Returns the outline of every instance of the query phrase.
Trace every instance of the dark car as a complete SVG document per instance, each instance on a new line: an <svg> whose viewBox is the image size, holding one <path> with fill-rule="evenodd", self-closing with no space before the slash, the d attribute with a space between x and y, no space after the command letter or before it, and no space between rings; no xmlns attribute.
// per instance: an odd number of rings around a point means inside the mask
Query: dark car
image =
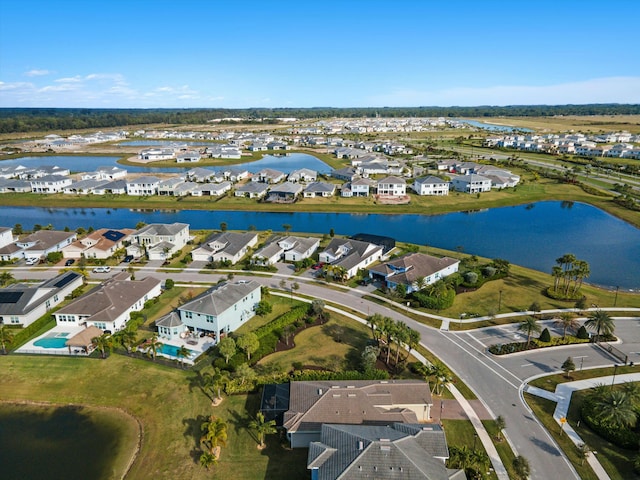
<svg viewBox="0 0 640 480"><path fill-rule="evenodd" d="M68 259L67 261L66 259L65 266L70 266L74 264L75 263L75 259Z"/></svg>
<svg viewBox="0 0 640 480"><path fill-rule="evenodd" d="M124 263L129 263L133 260L133 256L132 255L128 255L123 259Z"/></svg>

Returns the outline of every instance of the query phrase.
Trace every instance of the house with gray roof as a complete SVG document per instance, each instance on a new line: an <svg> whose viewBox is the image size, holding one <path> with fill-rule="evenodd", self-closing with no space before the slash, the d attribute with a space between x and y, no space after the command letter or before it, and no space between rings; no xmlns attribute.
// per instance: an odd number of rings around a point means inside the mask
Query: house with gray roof
<svg viewBox="0 0 640 480"><path fill-rule="evenodd" d="M144 196L155 195L158 191L158 187L160 183L160 178L153 176L142 176L135 179L129 180L127 182L127 194L135 196Z"/></svg>
<svg viewBox="0 0 640 480"><path fill-rule="evenodd" d="M127 184L126 180L119 179L121 180L115 180L108 183L102 185L93 189L93 193L98 195L113 194L124 195L127 191Z"/></svg>
<svg viewBox="0 0 640 480"><path fill-rule="evenodd" d="M260 182L269 183L273 184L278 183L284 180L286 176L286 174L280 171L273 169L265 168L253 174L252 179L251 177L252 182Z"/></svg>
<svg viewBox="0 0 640 480"><path fill-rule="evenodd" d="M418 195L427 195L444 196L449 194L449 182L434 176L427 176L415 179L412 188Z"/></svg>
<svg viewBox="0 0 640 480"><path fill-rule="evenodd" d="M176 159L177 163L194 163L199 162L201 158L200 152L187 150L176 155Z"/></svg>
<svg viewBox="0 0 640 480"><path fill-rule="evenodd" d="M70 177L58 175L47 175L30 180L31 186L31 191L35 193L51 194L52 193L59 193L72 184L72 180Z"/></svg>
<svg viewBox="0 0 640 480"><path fill-rule="evenodd" d="M83 285L84 277L76 272L68 271L39 284L16 283L4 288L0 289L0 324L11 325L19 325L26 327L44 315L60 303L77 288Z"/></svg>
<svg viewBox="0 0 640 480"><path fill-rule="evenodd" d="M69 232L50 230L39 230L22 238L15 242L18 247L22 250L22 257L27 258L41 259L51 252L55 252L62 251L64 247L76 240L77 236L75 232Z"/></svg>
<svg viewBox="0 0 640 480"><path fill-rule="evenodd" d="M151 224L143 227L131 235L131 245L127 246L127 254L138 258L142 256L145 251L149 260L166 260L185 246L189 240L189 224L177 223L170 224Z"/></svg>
<svg viewBox="0 0 640 480"><path fill-rule="evenodd" d="M184 183L184 179L181 177L171 177L162 180L159 182L157 191L158 195L165 196L174 196L175 190L180 184Z"/></svg>
<svg viewBox="0 0 640 480"><path fill-rule="evenodd" d="M406 195L406 181L402 178L394 176L389 176L379 180L377 186L377 195L402 196Z"/></svg>
<svg viewBox="0 0 640 480"><path fill-rule="evenodd" d="M320 242L320 238L310 237L287 236L276 241L278 245L283 248L283 254L284 260L293 262L302 260L311 257L319 246Z"/></svg>
<svg viewBox="0 0 640 480"><path fill-rule="evenodd" d="M109 183L109 180L99 179L85 179L75 182L73 182L68 186L63 189L63 193L68 194L87 195L93 193L96 188L99 188Z"/></svg>
<svg viewBox="0 0 640 480"><path fill-rule="evenodd" d="M414 424L430 421L430 409L432 405L432 398L428 383L414 380L349 380L345 381L310 381L290 382L290 392L288 409L283 415L283 425L293 448L307 448L311 442L321 441L322 424L368 425L390 425L394 423L405 423Z"/></svg>
<svg viewBox="0 0 640 480"><path fill-rule="evenodd" d="M336 186L337 185L325 182L313 182L306 187L303 192L303 196L306 198L325 197L330 197L335 194Z"/></svg>
<svg viewBox="0 0 640 480"><path fill-rule="evenodd" d="M0 178L0 193L25 192L31 192L32 187L30 182L26 180L14 179Z"/></svg>
<svg viewBox="0 0 640 480"><path fill-rule="evenodd" d="M395 423L387 426L351 425L330 425L325 423L322 427L320 441L310 443L309 448L307 468L311 471L311 480L361 479L366 478L397 478L435 480L467 480L463 469L446 469L445 462L449 455L445 436L441 426L434 424L403 424Z"/></svg>
<svg viewBox="0 0 640 480"><path fill-rule="evenodd" d="M266 201L271 202L289 203L294 202L303 190L304 186L300 184L288 181L271 187Z"/></svg>
<svg viewBox="0 0 640 480"><path fill-rule="evenodd" d="M309 169L305 168L292 171L287 177L287 180L291 182L315 182L317 179L318 173L314 170Z"/></svg>
<svg viewBox="0 0 640 480"><path fill-rule="evenodd" d="M456 191L468 193L478 193L491 191L491 180L484 176L476 174L469 174L453 177L451 184Z"/></svg>
<svg viewBox="0 0 640 480"><path fill-rule="evenodd" d="M191 196L220 196L231 190L232 186L231 182L227 181L224 181L219 183L208 183L201 185L199 185L191 191Z"/></svg>
<svg viewBox="0 0 640 480"><path fill-rule="evenodd" d="M234 264L241 260L243 256L247 254L250 248L256 244L258 239L258 235L254 233L220 232L211 235L197 248L192 251L192 257L194 261L218 262L223 261L228 261Z"/></svg>
<svg viewBox="0 0 640 480"><path fill-rule="evenodd" d="M255 315L255 308L261 300L261 284L252 280L232 283L227 282L216 285L181 306L175 311L158 320L156 324L163 329L158 331L167 339L174 339L187 328L193 332L210 335L217 343L220 338L234 331Z"/></svg>
<svg viewBox="0 0 640 480"><path fill-rule="evenodd" d="M267 183L257 182L248 182L235 189L234 196L239 197L247 197L252 199L264 197L269 189L269 185Z"/></svg>
<svg viewBox="0 0 640 480"><path fill-rule="evenodd" d="M428 285L432 284L458 271L460 261L449 257L437 257L420 253L411 253L395 259L369 267L368 271L371 278L380 280L384 282L387 288L394 289L399 285L405 285L407 294L421 289Z"/></svg>
<svg viewBox="0 0 640 480"><path fill-rule="evenodd" d="M344 167L344 168L333 170L330 175L334 178L345 181L352 181L356 177L360 176L355 167Z"/></svg>
<svg viewBox="0 0 640 480"><path fill-rule="evenodd" d="M366 242L351 239L333 238L324 250L319 255L319 261L330 264L335 276L340 270L340 275L347 279L356 275L359 269L367 268L382 257L383 250L382 246Z"/></svg>
<svg viewBox="0 0 640 480"><path fill-rule="evenodd" d="M221 181L225 178L222 174L210 169L200 167L196 167L187 171L185 175L185 178L190 181L202 183L207 182L217 181Z"/></svg>
<svg viewBox="0 0 640 480"><path fill-rule="evenodd" d="M160 295L161 291L161 281L150 276L140 280L131 280L131 275L126 272L121 272L54 313L56 323L60 326L83 326L88 327L93 326L105 331L113 333L123 329L130 318L130 312L143 310L145 302Z"/></svg>

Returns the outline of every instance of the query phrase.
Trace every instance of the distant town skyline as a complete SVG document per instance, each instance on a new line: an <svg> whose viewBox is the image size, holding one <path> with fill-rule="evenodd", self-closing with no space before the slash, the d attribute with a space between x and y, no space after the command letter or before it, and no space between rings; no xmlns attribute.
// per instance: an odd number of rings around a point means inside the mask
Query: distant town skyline
<svg viewBox="0 0 640 480"><path fill-rule="evenodd" d="M611 103L640 103L640 41L637 34L640 6L637 2L577 0L525 2L481 1L339 1L305 2L284 0L206 1L121 0L85 2L69 0L26 0L0 2L0 107L177 108L452 106Z"/></svg>

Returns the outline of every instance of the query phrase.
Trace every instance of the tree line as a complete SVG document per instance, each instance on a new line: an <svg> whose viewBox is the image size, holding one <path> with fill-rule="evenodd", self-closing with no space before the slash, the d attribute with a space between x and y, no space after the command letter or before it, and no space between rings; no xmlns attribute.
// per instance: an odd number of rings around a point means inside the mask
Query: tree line
<svg viewBox="0 0 640 480"><path fill-rule="evenodd" d="M226 118L242 118L244 123L275 123L277 118L295 118L306 119L340 117L348 118L375 117L476 117L529 116L534 117L564 115L627 115L640 114L640 104L586 104L584 105L532 105L449 107L424 106L416 107L383 107L349 108L320 107L306 108L252 108L238 109L216 108L188 109L110 109L88 108L0 108L0 133L8 133L61 130L73 130L93 128L108 128L147 124L201 124Z"/></svg>

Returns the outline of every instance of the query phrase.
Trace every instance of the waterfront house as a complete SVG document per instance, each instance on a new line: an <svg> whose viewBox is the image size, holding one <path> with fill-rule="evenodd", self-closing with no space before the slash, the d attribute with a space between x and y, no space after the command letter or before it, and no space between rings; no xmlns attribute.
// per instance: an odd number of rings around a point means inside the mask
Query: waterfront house
<svg viewBox="0 0 640 480"><path fill-rule="evenodd" d="M381 280L388 289L394 289L399 285L404 285L408 294L417 291L446 277L458 271L460 261L449 257L436 257L420 253L411 253L373 266L368 268L368 273L370 278Z"/></svg>
<svg viewBox="0 0 640 480"><path fill-rule="evenodd" d="M330 197L335 194L336 186L337 185L325 182L314 182L306 186L303 192L304 198L326 197Z"/></svg>
<svg viewBox="0 0 640 480"><path fill-rule="evenodd" d="M189 225L182 223L174 223L172 224L153 224L147 225L135 232L131 234L131 245L127 246L127 254L139 258L144 254L145 250L149 260L166 260L185 246L189 240Z"/></svg>
<svg viewBox="0 0 640 480"><path fill-rule="evenodd" d="M377 195L396 196L406 196L406 181L402 178L394 176L388 176L378 181L377 188Z"/></svg>
<svg viewBox="0 0 640 480"><path fill-rule="evenodd" d="M154 176L142 176L135 179L129 180L127 182L127 194L135 196L143 196L156 195L158 192L158 187L160 183L160 179Z"/></svg>
<svg viewBox="0 0 640 480"><path fill-rule="evenodd" d="M209 169L197 167L187 171L185 175L186 180L202 183L207 182L218 182L224 180L224 176L221 174Z"/></svg>
<svg viewBox="0 0 640 480"><path fill-rule="evenodd" d="M84 277L76 272L70 271L59 274L53 278L38 284L28 283L17 283L0 289L0 324L27 327L63 301L69 295L76 289L83 285Z"/></svg>
<svg viewBox="0 0 640 480"><path fill-rule="evenodd" d="M317 172L313 170L304 168L290 172L286 179L291 182L315 182L317 179Z"/></svg>
<svg viewBox="0 0 640 480"><path fill-rule="evenodd" d="M468 193L472 193L489 192L491 189L491 181L489 178L475 174L469 174L465 175L457 176L452 179L452 185L456 191Z"/></svg>
<svg viewBox="0 0 640 480"><path fill-rule="evenodd" d="M114 333L124 328L129 320L131 312L143 310L145 302L161 295L161 281L150 276L141 280L133 281L129 273L121 272L75 300L54 313L57 325L62 326L72 325L89 327L93 326L110 333Z"/></svg>
<svg viewBox="0 0 640 480"><path fill-rule="evenodd" d="M191 196L220 196L231 190L232 184L228 181L224 181L220 183L209 183L202 185L198 186L191 191Z"/></svg>
<svg viewBox="0 0 640 480"><path fill-rule="evenodd" d="M36 178L30 180L31 190L34 193L50 194L63 192L65 188L72 184L72 179L68 177L60 175L47 175Z"/></svg>
<svg viewBox="0 0 640 480"><path fill-rule="evenodd" d="M194 163L199 162L201 158L201 154L195 151L187 150L176 155L176 159L177 163Z"/></svg>
<svg viewBox="0 0 640 480"><path fill-rule="evenodd" d="M63 248L62 251L65 258L71 258L78 259L82 257L89 258L106 259L114 255L117 250L124 248L124 244L128 241L130 235L136 231L132 229L119 229L121 230L103 228L93 232Z"/></svg>
<svg viewBox="0 0 640 480"><path fill-rule="evenodd" d="M218 262L223 261L228 261L234 264L241 260L243 256L247 254L250 248L256 245L258 239L258 235L253 233L219 232L211 235L197 248L192 251L192 257L194 261Z"/></svg>
<svg viewBox="0 0 640 480"><path fill-rule="evenodd" d="M303 190L304 186L300 184L288 181L271 187L266 201L271 202L289 203L294 202Z"/></svg>
<svg viewBox="0 0 640 480"><path fill-rule="evenodd" d="M76 240L77 236L75 232L69 232L49 230L39 230L16 241L15 243L22 251L22 256L27 259L41 259L46 257L49 253L62 251L64 247Z"/></svg>
<svg viewBox="0 0 640 480"><path fill-rule="evenodd" d="M290 381L290 392L288 408L283 417L283 425L292 448L307 448L311 442L321 441L322 424L367 425L389 425L395 423L416 424L429 421L432 398L428 383L416 380L349 380L345 381Z"/></svg>
<svg viewBox="0 0 640 480"><path fill-rule="evenodd" d="M173 148L151 148L140 151L138 155L139 159L149 161L155 161L173 159L175 156L175 152Z"/></svg>
<svg viewBox="0 0 640 480"><path fill-rule="evenodd" d="M16 192L20 193L31 192L32 189L30 181L17 179L12 179L0 178L0 193L9 193Z"/></svg>
<svg viewBox="0 0 640 480"><path fill-rule="evenodd" d="M427 176L420 178L415 178L413 185L413 190L419 195L430 195L441 196L448 195L449 191L449 182L445 181L440 178L433 176Z"/></svg>
<svg viewBox="0 0 640 480"><path fill-rule="evenodd" d="M343 278L347 279L356 275L359 269L364 269L371 265L376 261L380 260L383 252L383 247L378 245L367 242L350 239L333 238L327 246L319 255L319 261L329 264L334 269L341 269L343 273Z"/></svg>
<svg viewBox="0 0 640 480"><path fill-rule="evenodd" d="M259 182L248 182L238 187L237 187L234 193L234 196L239 197L247 197L252 199L257 198L261 198L266 194L269 189L269 185L265 183Z"/></svg>
<svg viewBox="0 0 640 480"><path fill-rule="evenodd" d="M273 184L279 183L285 179L286 174L280 171L268 168L265 168L254 174L251 178L252 182L261 182Z"/></svg>
<svg viewBox="0 0 640 480"><path fill-rule="evenodd" d="M127 184L126 180L119 179L109 182L93 188L93 194L101 195L110 194L118 195L122 195L126 194L127 188Z"/></svg>

